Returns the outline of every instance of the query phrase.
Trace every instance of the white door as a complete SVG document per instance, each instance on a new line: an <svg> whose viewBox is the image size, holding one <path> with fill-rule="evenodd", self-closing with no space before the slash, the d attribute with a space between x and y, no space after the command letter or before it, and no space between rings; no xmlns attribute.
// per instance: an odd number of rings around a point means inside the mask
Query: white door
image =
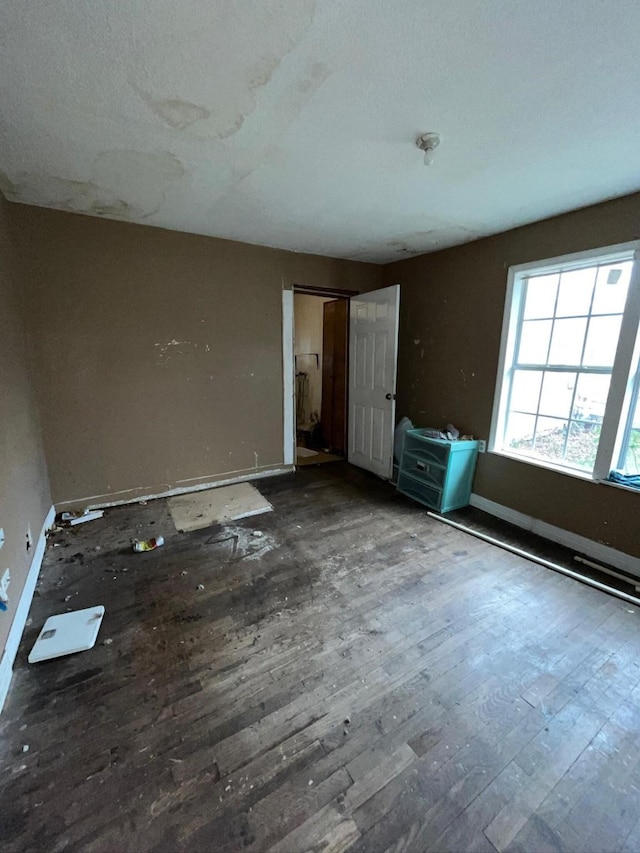
<svg viewBox="0 0 640 853"><path fill-rule="evenodd" d="M354 297L350 301L349 362L349 426L348 461L387 479L391 479L393 460L393 438L395 422L395 403L399 313L399 284Z"/></svg>

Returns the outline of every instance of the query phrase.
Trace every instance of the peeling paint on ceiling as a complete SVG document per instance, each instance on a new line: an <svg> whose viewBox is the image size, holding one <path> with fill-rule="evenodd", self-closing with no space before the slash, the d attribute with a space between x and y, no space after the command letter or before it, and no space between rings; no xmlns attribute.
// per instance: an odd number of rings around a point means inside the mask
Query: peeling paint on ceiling
<svg viewBox="0 0 640 853"><path fill-rule="evenodd" d="M325 255L385 262L464 242L534 220L640 189L640 111L634 108L640 86L636 46L640 9L637 0L580 0L579 15L574 3L551 0L398 0L391 6L381 0L237 0L131 1L124 3L5 0L0 9L0 75L4 122L0 150L0 188L10 200ZM425 167L414 140L424 131L437 131L443 137L431 167Z"/></svg>

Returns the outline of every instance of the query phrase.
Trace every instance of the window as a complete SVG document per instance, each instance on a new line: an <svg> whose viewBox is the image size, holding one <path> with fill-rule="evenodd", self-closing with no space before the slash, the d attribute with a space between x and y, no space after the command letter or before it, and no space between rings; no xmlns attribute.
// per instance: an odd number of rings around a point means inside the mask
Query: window
<svg viewBox="0 0 640 853"><path fill-rule="evenodd" d="M633 262L637 243L510 268L490 450L594 479L606 479L614 469L619 482L640 474L640 373L638 367L640 304L640 264Z"/></svg>

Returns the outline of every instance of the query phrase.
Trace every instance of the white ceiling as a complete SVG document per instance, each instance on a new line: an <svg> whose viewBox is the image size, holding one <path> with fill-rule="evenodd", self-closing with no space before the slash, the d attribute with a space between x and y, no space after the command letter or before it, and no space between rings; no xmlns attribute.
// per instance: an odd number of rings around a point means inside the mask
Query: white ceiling
<svg viewBox="0 0 640 853"><path fill-rule="evenodd" d="M4 0L0 9L1 187L10 200L325 255L383 262L459 243L574 208L640 189L640 3L636 0L230 0L28 0ZM443 138L432 167L425 167L414 139L424 131L438 131Z"/></svg>

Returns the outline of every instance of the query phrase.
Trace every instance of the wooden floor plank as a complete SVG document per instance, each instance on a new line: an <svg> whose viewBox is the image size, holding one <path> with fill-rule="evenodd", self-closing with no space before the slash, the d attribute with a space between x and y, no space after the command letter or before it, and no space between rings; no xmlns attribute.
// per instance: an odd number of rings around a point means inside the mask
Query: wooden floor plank
<svg viewBox="0 0 640 853"><path fill-rule="evenodd" d="M260 482L273 513L183 534L175 532L164 500L108 510L103 519L54 535L50 540L0 728L0 834L3 850L267 851L350 851L354 853L441 851L630 851L640 849L640 613L634 607L439 523L383 482L342 462ZM25 658L46 616L104 602L107 612L94 650L30 667ZM521 536L545 557L572 565L571 554L498 523L499 534L517 545ZM129 539L164 533L166 546L148 554L132 554ZM473 522L491 530L492 519L469 510Z"/></svg>

